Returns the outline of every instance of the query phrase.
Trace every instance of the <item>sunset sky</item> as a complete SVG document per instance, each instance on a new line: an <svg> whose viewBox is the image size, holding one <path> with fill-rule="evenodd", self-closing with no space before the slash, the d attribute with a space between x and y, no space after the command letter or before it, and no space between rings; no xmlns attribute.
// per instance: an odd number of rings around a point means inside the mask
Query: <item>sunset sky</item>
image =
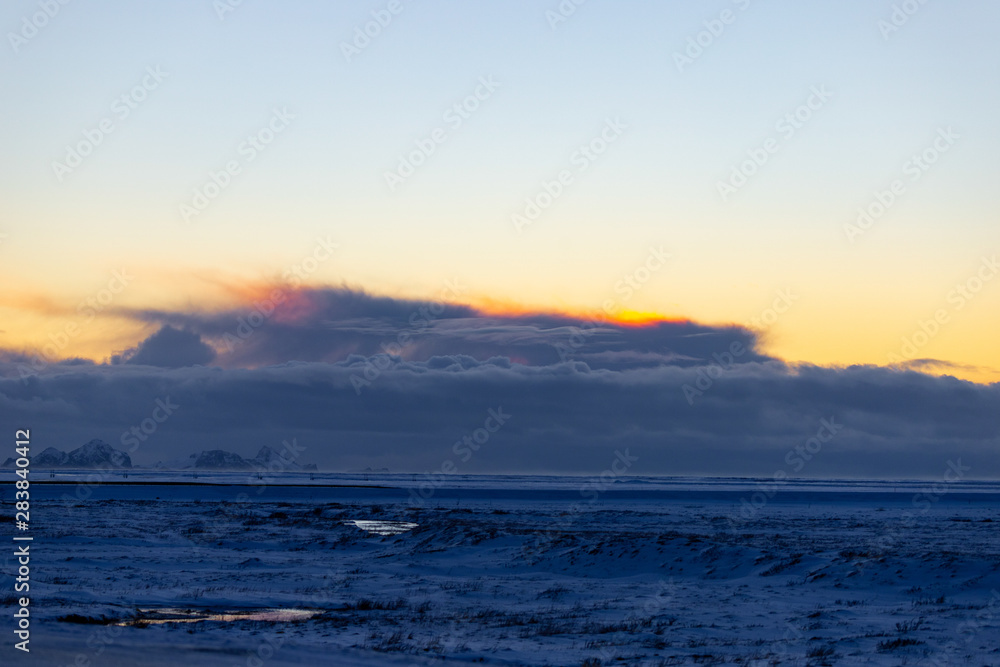
<svg viewBox="0 0 1000 667"><path fill-rule="evenodd" d="M665 325L715 332L749 328L737 337L792 376L800 363L819 373L855 372L840 367L890 365L974 382L955 386L996 396L1000 372L1000 278L998 76L1000 6L985 0L928 4L857 0L826 4L740 0L704 3L587 1L563 17L559 2L452 3L408 0L351 3L226 1L68 3L47 17L37 3L18 0L0 8L7 44L0 66L3 85L0 176L0 342L14 382L25 360L88 359L109 374L168 324L191 335L206 364L234 372L296 362L346 363L349 354L378 354L378 345L357 343L233 353L224 336L276 289L287 299L259 330L306 323L318 330L345 329L349 297L400 305L404 324L411 305L443 300L482 322L552 322L568 328L607 312L612 326L639 336ZM712 346L684 352L688 361L711 361ZM420 347L403 348L401 361L427 362ZM926 381L898 367L878 377ZM534 368L528 353L509 360Z"/></svg>

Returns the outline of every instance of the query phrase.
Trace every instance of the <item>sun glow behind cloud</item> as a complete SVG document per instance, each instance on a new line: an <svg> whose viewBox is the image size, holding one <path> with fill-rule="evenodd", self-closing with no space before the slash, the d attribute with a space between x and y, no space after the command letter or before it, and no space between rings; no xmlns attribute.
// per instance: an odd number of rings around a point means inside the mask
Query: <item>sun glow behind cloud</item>
<svg viewBox="0 0 1000 667"><path fill-rule="evenodd" d="M86 306L86 295L67 298L38 293L9 294L0 301L4 316L3 347L27 354L43 353L47 360L78 357L100 362L134 346L155 331L155 323L135 319L136 312L186 312L208 315L228 312L233 332L242 321L253 320L254 328L271 324L293 326L308 324L323 326L323 320L338 316L324 299L321 285L295 285L283 280L246 279L214 273L195 273L175 282L175 286L186 285L191 291L181 298L162 290L162 282L136 286L96 313ZM868 331L865 339L857 339L858 325L850 319L824 314L821 301L808 301L804 295L772 322L766 318L776 298L743 310L753 314L729 320L757 332L763 351L790 361L844 366L851 363L890 365L890 354L902 352L906 339L922 343L920 324L926 317L898 315L897 333ZM986 298L971 301L923 345L902 359L912 368L935 375L950 375L979 382L997 382L1000 363L992 338L984 333L995 329L997 316ZM624 308L614 299L605 299L603 307L561 307L551 308L486 297L451 298L442 302L440 293L417 302L467 307L476 317L525 318L547 315L557 316L583 329L601 324L629 328L654 327L662 323L684 323L698 320L672 313ZM877 300L866 306L859 302L857 312L883 318L886 312ZM226 350L220 339L205 338L220 353ZM404 355L414 349L404 346ZM184 326L182 318L174 324Z"/></svg>

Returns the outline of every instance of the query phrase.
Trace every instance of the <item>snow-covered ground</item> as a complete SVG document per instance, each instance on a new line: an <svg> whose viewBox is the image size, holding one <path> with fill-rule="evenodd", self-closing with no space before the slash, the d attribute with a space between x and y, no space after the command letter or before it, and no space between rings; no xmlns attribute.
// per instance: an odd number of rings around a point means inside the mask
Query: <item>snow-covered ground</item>
<svg viewBox="0 0 1000 667"><path fill-rule="evenodd" d="M432 483L418 475L290 473L257 480L244 472L200 475L135 470L127 478L84 472L32 473L31 655L16 655L9 630L0 655L36 665L406 665L479 663L501 665L860 664L887 665L1000 665L1000 484L985 482L905 482L793 481L778 486L744 480L632 478L615 484L553 477L456 477ZM1 482L5 526L14 520L12 475L5 473ZM6 555L1 591L12 608L14 557Z"/></svg>

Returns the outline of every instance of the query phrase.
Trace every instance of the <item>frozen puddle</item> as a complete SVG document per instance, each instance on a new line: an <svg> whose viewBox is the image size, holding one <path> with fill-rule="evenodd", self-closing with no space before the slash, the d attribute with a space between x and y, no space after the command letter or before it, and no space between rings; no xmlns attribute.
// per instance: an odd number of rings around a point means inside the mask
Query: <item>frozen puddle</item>
<svg viewBox="0 0 1000 667"><path fill-rule="evenodd" d="M321 613L320 611L292 608L218 612L206 610L197 610L174 608L161 608L157 609L140 609L138 616L115 624L121 626L128 626L179 623L192 623L206 621L228 622L245 621L256 621L278 623L283 623L307 620Z"/></svg>
<svg viewBox="0 0 1000 667"><path fill-rule="evenodd" d="M380 535L387 536L396 535L413 529L419 526L419 524L409 522L393 521L355 520L349 522L362 530Z"/></svg>

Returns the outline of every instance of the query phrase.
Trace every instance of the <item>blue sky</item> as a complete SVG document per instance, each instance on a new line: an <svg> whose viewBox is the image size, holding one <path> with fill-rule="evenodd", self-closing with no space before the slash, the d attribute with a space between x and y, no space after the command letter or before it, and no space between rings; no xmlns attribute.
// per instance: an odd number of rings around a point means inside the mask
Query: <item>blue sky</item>
<svg viewBox="0 0 1000 667"><path fill-rule="evenodd" d="M883 339L890 340L929 306L912 295L944 292L978 263L977 252L995 247L997 108L995 29L1000 9L988 2L922 5L897 31L884 34L879 22L892 20L895 3L858 1L819 6L788 2L624 3L586 1L565 21L549 25L558 2L477 3L400 2L398 14L358 53L346 59L342 50L388 3L247 2L223 13L211 2L66 4L34 35L0 60L4 89L3 230L25 251L9 258L9 273L54 294L66 294L84 278L100 282L105 267L141 255L145 266L261 276L292 263L319 233L334 233L345 247L339 264L326 266L316 279L417 296L433 291L449 276L471 280L478 296L538 306L594 308L617 274L633 265L650 242L673 246L679 273L716 275L709 289L695 281L661 280L640 296L639 309L715 321L745 321L779 287L797 286L846 318L855 307L896 314ZM962 138L861 243L847 244L841 228L947 126ZM515 234L510 220L611 118L628 126L623 135L525 235ZM177 211L277 109L288 109L296 119L188 229ZM753 148L778 135L774 123L803 103L815 85L832 96L729 201L720 201L718 186ZM473 92L483 76L500 86L395 192L386 187L385 173L439 126L448 109ZM148 66L168 75L64 181L54 177L53 164L110 114L110 104L141 82ZM878 361L887 343L852 343L850 356L821 345L819 314L780 324L797 344L780 350L786 357L827 362ZM727 11L731 21L682 72L674 59ZM40 9L34 2L11 2L0 9L9 42ZM872 305L864 288L815 280L845 267L861 285L880 285ZM43 251L63 272L32 260ZM53 247L50 238L68 234L74 242ZM938 356L957 355L957 341ZM914 256L940 259L915 265Z"/></svg>

